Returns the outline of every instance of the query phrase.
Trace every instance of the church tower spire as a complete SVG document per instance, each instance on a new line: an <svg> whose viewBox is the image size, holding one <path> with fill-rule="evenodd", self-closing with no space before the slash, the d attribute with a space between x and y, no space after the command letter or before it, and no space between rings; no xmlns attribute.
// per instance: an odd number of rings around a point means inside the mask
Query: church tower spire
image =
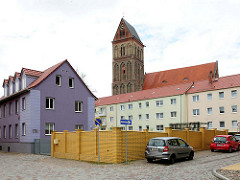
<svg viewBox="0 0 240 180"><path fill-rule="evenodd" d="M112 85L112 94L114 95L128 93L137 91L142 90L143 85L144 81L144 46L139 37L134 27L127 22L124 18L122 18L119 25L113 40L112 43L112 50L113 54L112 69L113 74Z"/></svg>

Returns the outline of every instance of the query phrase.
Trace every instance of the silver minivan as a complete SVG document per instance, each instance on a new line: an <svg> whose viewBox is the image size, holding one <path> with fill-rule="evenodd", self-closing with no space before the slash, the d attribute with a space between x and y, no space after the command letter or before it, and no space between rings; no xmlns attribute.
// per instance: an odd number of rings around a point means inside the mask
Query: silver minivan
<svg viewBox="0 0 240 180"><path fill-rule="evenodd" d="M192 160L194 156L194 152L193 147L192 147L182 139L177 137L155 137L157 138L152 138L148 143L145 150L145 158L146 158L148 162L152 162L154 160L159 160L164 159L169 160L169 161L172 165L176 160L177 159L183 158L187 158L190 160Z"/></svg>

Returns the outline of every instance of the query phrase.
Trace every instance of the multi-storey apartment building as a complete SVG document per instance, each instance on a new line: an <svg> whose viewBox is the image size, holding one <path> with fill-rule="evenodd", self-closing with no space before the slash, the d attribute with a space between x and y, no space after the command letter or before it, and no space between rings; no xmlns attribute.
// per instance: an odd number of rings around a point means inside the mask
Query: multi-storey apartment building
<svg viewBox="0 0 240 180"><path fill-rule="evenodd" d="M96 98L87 87L79 76L67 60L65 60L49 68L43 72L24 68L22 68L21 73L17 73L13 76L11 76L3 82L4 93L4 97L0 98L0 149L7 151L27 152L32 153L34 152L34 143L35 139L50 139L51 131L55 130L59 131L68 130L72 131L79 128L89 130L93 128L94 112L94 102Z"/></svg>
<svg viewBox="0 0 240 180"><path fill-rule="evenodd" d="M230 132L237 132L238 128L237 124L240 122L240 115L239 111L240 103L240 94L239 96L240 88L240 75L231 75L233 76L220 77L220 78L201 81L194 82L194 85L189 89L187 97L188 112L187 119L188 122L194 122L198 121L202 122L207 123L209 128L229 129Z"/></svg>

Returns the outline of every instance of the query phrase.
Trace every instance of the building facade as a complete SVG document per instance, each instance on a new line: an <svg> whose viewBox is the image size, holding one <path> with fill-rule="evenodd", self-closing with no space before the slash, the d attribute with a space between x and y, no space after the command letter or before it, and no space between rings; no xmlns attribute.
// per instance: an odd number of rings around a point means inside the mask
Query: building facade
<svg viewBox="0 0 240 180"><path fill-rule="evenodd" d="M21 73L15 73L14 77L10 76L3 84L4 92L4 96L0 100L0 148L6 151L26 152L30 153L34 153L34 143L35 139L50 139L51 135L51 131L55 130L59 131L68 130L73 131L76 129L82 129L89 130L93 128L94 110L94 106L95 96L90 91L67 60L66 60L53 66L42 72L23 68Z"/></svg>

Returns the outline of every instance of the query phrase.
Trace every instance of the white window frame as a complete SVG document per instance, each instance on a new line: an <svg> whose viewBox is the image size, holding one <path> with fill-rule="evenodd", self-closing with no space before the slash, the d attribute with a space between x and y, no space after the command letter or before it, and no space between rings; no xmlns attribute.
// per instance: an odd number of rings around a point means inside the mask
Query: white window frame
<svg viewBox="0 0 240 180"><path fill-rule="evenodd" d="M55 98L50 97L46 97L46 104L45 108L49 110L54 110L55 108ZM51 99L52 101L52 106L54 107L51 107Z"/></svg>
<svg viewBox="0 0 240 180"><path fill-rule="evenodd" d="M25 89L26 87L26 77L22 77L21 81L22 83L22 89Z"/></svg>
<svg viewBox="0 0 240 180"><path fill-rule="evenodd" d="M84 128L83 124L76 124L75 127L75 129L84 129Z"/></svg>
<svg viewBox="0 0 240 180"><path fill-rule="evenodd" d="M208 107L210 108L207 108L207 111L208 115L212 115L212 107Z"/></svg>
<svg viewBox="0 0 240 180"><path fill-rule="evenodd" d="M124 105L120 105L120 110L123 111L125 110L125 106Z"/></svg>
<svg viewBox="0 0 240 180"><path fill-rule="evenodd" d="M128 104L128 109L131 110L133 109L133 104Z"/></svg>
<svg viewBox="0 0 240 180"><path fill-rule="evenodd" d="M146 116L146 120L149 120L150 119L150 115L148 114L144 115Z"/></svg>
<svg viewBox="0 0 240 180"><path fill-rule="evenodd" d="M142 131L142 126L139 126L139 131Z"/></svg>
<svg viewBox="0 0 240 180"><path fill-rule="evenodd" d="M157 100L156 103L156 107L160 107L163 106L163 100Z"/></svg>
<svg viewBox="0 0 240 180"><path fill-rule="evenodd" d="M7 127L5 126L3 126L3 138L6 139L7 137Z"/></svg>
<svg viewBox="0 0 240 180"><path fill-rule="evenodd" d="M172 98L171 101L170 99L171 105L175 105L176 103L176 98Z"/></svg>
<svg viewBox="0 0 240 180"><path fill-rule="evenodd" d="M13 86L12 81L9 86L9 95L13 94Z"/></svg>
<svg viewBox="0 0 240 180"><path fill-rule="evenodd" d="M176 118L177 116L177 112L176 111L172 111L171 113L170 111L170 117L172 118Z"/></svg>
<svg viewBox="0 0 240 180"><path fill-rule="evenodd" d="M129 120L133 120L133 116L131 115L129 115L128 118Z"/></svg>
<svg viewBox="0 0 240 180"><path fill-rule="evenodd" d="M109 110L112 111L114 111L114 107L112 106L110 106Z"/></svg>
<svg viewBox="0 0 240 180"><path fill-rule="evenodd" d="M150 104L148 100L145 104L147 109L148 108L150 107Z"/></svg>
<svg viewBox="0 0 240 180"><path fill-rule="evenodd" d="M26 110L26 98L24 96L22 99L22 110Z"/></svg>
<svg viewBox="0 0 240 180"><path fill-rule="evenodd" d="M45 135L47 136L51 135L51 131L52 131L53 131L55 130L55 123L45 123ZM46 130L50 131L49 132L47 135ZM46 127L48 124L48 129L46 129ZM51 124L53 128L52 129L52 130L51 129Z"/></svg>
<svg viewBox="0 0 240 180"><path fill-rule="evenodd" d="M238 122L237 120L232 120L232 128L238 128L238 124L237 126Z"/></svg>
<svg viewBox="0 0 240 180"><path fill-rule="evenodd" d="M9 125L9 139L12 139L12 125Z"/></svg>
<svg viewBox="0 0 240 180"><path fill-rule="evenodd" d="M230 108L232 109L232 113L237 113L237 105L234 105Z"/></svg>
<svg viewBox="0 0 240 180"><path fill-rule="evenodd" d="M199 95L193 95L192 97L192 101L195 102L199 102Z"/></svg>
<svg viewBox="0 0 240 180"><path fill-rule="evenodd" d="M232 90L231 92L231 96L232 98L236 98L237 96L237 90Z"/></svg>
<svg viewBox="0 0 240 180"><path fill-rule="evenodd" d="M22 136L26 136L26 123L22 123Z"/></svg>
<svg viewBox="0 0 240 180"><path fill-rule="evenodd" d="M12 115L13 113L13 112L12 109L13 111L12 103L11 101L9 104L9 115Z"/></svg>
<svg viewBox="0 0 240 180"><path fill-rule="evenodd" d="M120 116L120 120L124 120L125 118L125 116Z"/></svg>
<svg viewBox="0 0 240 180"><path fill-rule="evenodd" d="M128 126L128 130L133 130L133 126Z"/></svg>
<svg viewBox="0 0 240 180"><path fill-rule="evenodd" d="M71 77L71 78L69 78L69 88L74 88L74 78ZM71 84L70 84L70 81L71 81ZM70 85L71 85L71 86Z"/></svg>
<svg viewBox="0 0 240 180"><path fill-rule="evenodd" d="M210 100L212 100L212 93L208 93L207 95L207 99Z"/></svg>
<svg viewBox="0 0 240 180"><path fill-rule="evenodd" d="M114 117L110 117L109 122L113 123L114 121Z"/></svg>
<svg viewBox="0 0 240 180"><path fill-rule="evenodd" d="M56 75L56 84L57 86L61 86L62 85L62 81L61 80L62 79L62 76L61 75ZM57 80L58 79L58 81ZM58 82L59 81L59 82ZM59 83L59 84L58 84Z"/></svg>
<svg viewBox="0 0 240 180"><path fill-rule="evenodd" d="M163 119L164 117L164 113L160 112L162 113L156 113L156 119Z"/></svg>
<svg viewBox="0 0 240 180"><path fill-rule="evenodd" d="M148 129L149 131L150 127L149 125L148 125L146 125L146 129Z"/></svg>
<svg viewBox="0 0 240 180"><path fill-rule="evenodd" d="M138 116L138 120L142 120L142 115L140 113Z"/></svg>
<svg viewBox="0 0 240 180"><path fill-rule="evenodd" d="M3 114L4 112L3 117L5 118L7 114L7 108L5 103L4 106Z"/></svg>
<svg viewBox="0 0 240 180"><path fill-rule="evenodd" d="M219 127L221 128L225 128L225 121L219 121ZM224 123L224 126L221 126L221 123Z"/></svg>
<svg viewBox="0 0 240 180"><path fill-rule="evenodd" d="M156 125L156 131L163 131L164 129L164 125Z"/></svg>
<svg viewBox="0 0 240 180"><path fill-rule="evenodd" d="M219 99L224 99L224 92L219 92Z"/></svg>
<svg viewBox="0 0 240 180"><path fill-rule="evenodd" d="M199 116L200 114L200 109L193 109L193 116Z"/></svg>
<svg viewBox="0 0 240 180"><path fill-rule="evenodd" d="M220 106L219 109L219 114L224 114L225 112L224 106ZM222 111L224 112L221 112Z"/></svg>
<svg viewBox="0 0 240 180"><path fill-rule="evenodd" d="M141 109L142 107L142 103L140 103L142 102L138 103L138 108Z"/></svg>
<svg viewBox="0 0 240 180"><path fill-rule="evenodd" d="M75 101L75 112L78 113L82 112L82 110L83 102L81 101Z"/></svg>
<svg viewBox="0 0 240 180"><path fill-rule="evenodd" d="M19 133L18 124L15 124L15 138L17 139L19 137Z"/></svg>
<svg viewBox="0 0 240 180"><path fill-rule="evenodd" d="M15 102L15 114L19 114L19 103L17 99Z"/></svg>
<svg viewBox="0 0 240 180"><path fill-rule="evenodd" d="M17 79L15 82L15 92L18 92L19 90L19 81Z"/></svg>
<svg viewBox="0 0 240 180"><path fill-rule="evenodd" d="M5 85L4 90L4 96L7 97L8 96L7 91L7 85Z"/></svg>
<svg viewBox="0 0 240 180"><path fill-rule="evenodd" d="M210 121L208 123L208 129L211 129L213 127L213 123L214 122ZM211 125L211 126L210 127L210 125Z"/></svg>

